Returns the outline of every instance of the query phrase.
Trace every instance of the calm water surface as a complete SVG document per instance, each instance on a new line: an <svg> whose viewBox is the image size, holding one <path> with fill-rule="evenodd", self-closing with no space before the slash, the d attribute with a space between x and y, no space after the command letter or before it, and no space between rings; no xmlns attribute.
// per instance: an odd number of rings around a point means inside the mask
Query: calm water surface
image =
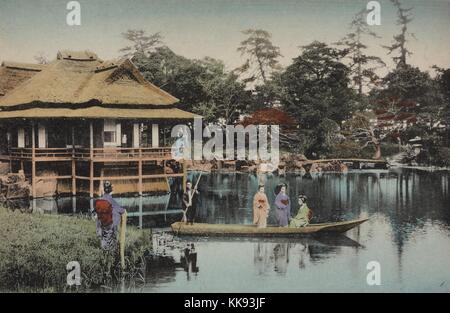
<svg viewBox="0 0 450 313"><path fill-rule="evenodd" d="M370 217L369 221L341 236L331 235L293 239L220 239L196 238L186 239L196 244L198 273L188 273L180 266L154 266L150 268L143 286L123 289L127 291L160 292L342 292L419 292L450 292L450 218L449 173L392 169L384 171L350 172L346 174L324 174L318 177L308 178L292 174L285 177L270 175L260 177L250 174L204 174L200 181L201 201L198 217L199 221L211 223L252 223L252 198L257 188L259 179L264 180L269 200L273 203L275 197L273 191L277 183L286 182L291 200L294 204L298 194L303 193L309 197L308 203L314 212L314 222L336 221L366 217ZM162 196L118 199L130 212L130 223L144 228L168 226L181 218L179 196L174 193ZM37 210L58 213L88 211L89 199L62 198L57 200L40 200L35 203ZM381 286L369 286L365 280L369 271L366 267L369 261L378 261L381 266ZM269 219L269 223L276 222L273 207ZM192 172L191 177L194 181L199 174ZM298 208L295 204L293 210L294 215Z"/></svg>

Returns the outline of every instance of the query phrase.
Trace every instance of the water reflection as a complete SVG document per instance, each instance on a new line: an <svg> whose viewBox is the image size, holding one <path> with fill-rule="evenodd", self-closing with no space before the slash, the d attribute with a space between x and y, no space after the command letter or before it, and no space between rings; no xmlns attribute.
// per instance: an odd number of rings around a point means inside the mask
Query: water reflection
<svg viewBox="0 0 450 313"><path fill-rule="evenodd" d="M308 204L314 213L313 223L344 220L369 216L370 220L358 228L347 232L346 236L302 238L296 241L252 239L236 240L192 238L198 258L196 266L202 269L194 275L194 271L186 272L180 260L174 260L169 267L158 264L150 269L144 291L320 291L323 285L329 291L372 291L365 282L367 261L376 260L381 262L387 280L379 290L387 291L416 290L450 291L450 268L447 263L450 258L450 215L449 172L427 172L408 169L392 169L316 175L309 177L291 174L281 177L277 175L259 175L235 173L203 175L199 185L200 201L198 209L199 221L211 223L239 223L244 224L252 222L252 199L259 182L264 182L269 200L273 204L275 197L273 190L278 183L287 182L291 203L296 203L296 196L301 193L308 195ZM129 212L129 223L144 228L163 228L182 218L179 192L164 195L117 199ZM47 213L81 214L89 212L92 200L84 197L70 198L40 199L31 204L8 201L7 206L14 210L32 210ZM273 205L267 223L275 223ZM190 173L189 179L196 181L198 173ZM295 205L292 210L294 215L298 209Z"/></svg>
<svg viewBox="0 0 450 313"><path fill-rule="evenodd" d="M254 263L259 275L272 271L282 275L286 274L289 262L297 262L299 269L305 269L307 263L319 262L329 257L338 253L340 247L364 248L359 243L343 235L336 236L338 237L322 236L311 236L303 238L289 239L284 239L280 238L276 240L264 241L259 241L254 243Z"/></svg>

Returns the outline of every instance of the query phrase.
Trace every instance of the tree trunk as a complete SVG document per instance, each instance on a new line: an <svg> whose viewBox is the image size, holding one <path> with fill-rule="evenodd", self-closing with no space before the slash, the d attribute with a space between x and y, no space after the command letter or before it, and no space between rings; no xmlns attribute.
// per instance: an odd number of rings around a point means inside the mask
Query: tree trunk
<svg viewBox="0 0 450 313"><path fill-rule="evenodd" d="M375 143L375 149L376 149L375 153L373 157L373 159L377 160L381 159L381 144L379 143Z"/></svg>

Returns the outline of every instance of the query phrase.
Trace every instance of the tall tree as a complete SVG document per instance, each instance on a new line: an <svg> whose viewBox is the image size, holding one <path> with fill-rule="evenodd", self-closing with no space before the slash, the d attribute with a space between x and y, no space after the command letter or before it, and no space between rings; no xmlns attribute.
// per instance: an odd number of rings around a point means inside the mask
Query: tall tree
<svg viewBox="0 0 450 313"><path fill-rule="evenodd" d="M244 83L265 84L269 80L272 73L273 72L280 69L278 58L282 56L280 52L280 48L274 45L271 40L271 34L265 30L259 29L248 29L241 32L248 37L241 42L237 50L245 60L243 65L236 69L236 73L244 77Z"/></svg>
<svg viewBox="0 0 450 313"><path fill-rule="evenodd" d="M405 116L406 113L412 114L416 114L420 108L424 99L424 96L428 94L430 90L431 78L427 72L422 72L419 68L407 65L396 68L383 78L379 89L375 89L371 92L374 99L374 109L381 110L391 115L397 120L401 120L401 115Z"/></svg>
<svg viewBox="0 0 450 313"><path fill-rule="evenodd" d="M204 99L205 95L202 85L199 80L199 76L204 74L204 69L198 64L186 58L175 53L166 46L156 47L153 51L149 52L147 56L142 54L136 54L132 61L139 69L146 79L150 81L154 84L177 97L180 101L179 107L183 109L192 110L192 107Z"/></svg>
<svg viewBox="0 0 450 313"><path fill-rule="evenodd" d="M339 46L343 46L347 53L346 57L349 61L349 65L351 78L354 85L357 89L359 95L363 95L363 86L369 87L375 85L379 81L379 77L376 73L376 70L385 64L380 57L368 55L366 51L368 47L364 42L364 37L373 38L380 38L377 34L370 29L367 23L366 18L368 11L367 9L363 9L354 16L350 24L350 32L336 44Z"/></svg>
<svg viewBox="0 0 450 313"><path fill-rule="evenodd" d="M397 10L397 23L400 27L400 34L394 35L393 40L390 46L382 46L388 50L388 54L396 53L392 58L394 62L397 66L405 66L407 63L407 56L409 56L413 53L407 48L408 37L410 36L415 37L413 33L408 32L408 24L413 20L411 12L412 8L404 8L399 0L391 0L391 1Z"/></svg>
<svg viewBox="0 0 450 313"><path fill-rule="evenodd" d="M354 91L349 87L350 81L350 69L341 62L345 52L316 41L302 48L302 54L293 60L293 64L287 67L281 78L283 91L281 99L287 113L296 118L304 135L304 152L308 155L319 154L327 151L332 136L337 134L342 121L348 119L354 107Z"/></svg>
<svg viewBox="0 0 450 313"><path fill-rule="evenodd" d="M194 107L193 111L203 116L207 122L215 122L224 125L228 125L236 123L238 121L240 114L245 113L250 100L250 96L249 92L245 90L245 84L238 81L238 77L233 73L225 73L222 75L216 75L210 79L204 81L204 91L207 95L204 101L200 102Z"/></svg>
<svg viewBox="0 0 450 313"><path fill-rule="evenodd" d="M377 125L380 132L381 139L395 137L404 141L410 139L411 130L419 128L422 129L421 137L424 137L426 132L432 131L440 120L442 113L441 107L443 99L437 82L431 78L427 72L423 72L419 69L410 65L404 65L396 68L385 76L382 81L381 88L372 90L371 95L374 111L376 113Z"/></svg>
<svg viewBox="0 0 450 313"><path fill-rule="evenodd" d="M122 37L127 40L131 42L131 44L119 50L122 55L127 58L132 58L138 55L142 55L147 56L157 47L163 44L163 38L159 32L153 34L147 35L144 30L127 30L126 32L122 33Z"/></svg>
<svg viewBox="0 0 450 313"><path fill-rule="evenodd" d="M192 60L179 55L166 46L156 47L146 55L142 54L136 54L132 60L146 79L180 99L179 108L195 112L203 116L204 120L208 122L213 122L220 121L224 123L232 123L237 120L240 114L245 112L249 104L249 92L245 90L245 84L238 81L238 77L235 74L226 72L223 62L209 57L199 60Z"/></svg>

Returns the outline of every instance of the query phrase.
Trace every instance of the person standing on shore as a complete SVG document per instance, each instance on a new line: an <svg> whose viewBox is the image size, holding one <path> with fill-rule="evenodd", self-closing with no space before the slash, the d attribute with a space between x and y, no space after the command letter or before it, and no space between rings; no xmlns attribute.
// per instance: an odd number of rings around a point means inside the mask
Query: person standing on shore
<svg viewBox="0 0 450 313"><path fill-rule="evenodd" d="M290 211L291 207L290 204L290 200L287 194L286 193L286 189L287 189L285 184L281 184L276 188L280 190L278 191L275 201L276 211L276 215L278 223L278 226L283 227L287 227L290 219Z"/></svg>
<svg viewBox="0 0 450 313"><path fill-rule="evenodd" d="M104 194L102 198L97 200L95 204L95 210L97 214L97 220L96 224L97 230L97 235L101 240L101 245L103 249L108 250L115 250L117 247L117 235L122 215L127 211L118 204L116 200L113 199L112 194L112 185L109 181L105 181L103 185Z"/></svg>
<svg viewBox="0 0 450 313"><path fill-rule="evenodd" d="M264 191L264 185L259 185L258 187L258 191L255 195L253 201L253 223L254 225L255 223L258 228L265 228L267 225L267 221L268 215L270 208L268 200L266 195Z"/></svg>

